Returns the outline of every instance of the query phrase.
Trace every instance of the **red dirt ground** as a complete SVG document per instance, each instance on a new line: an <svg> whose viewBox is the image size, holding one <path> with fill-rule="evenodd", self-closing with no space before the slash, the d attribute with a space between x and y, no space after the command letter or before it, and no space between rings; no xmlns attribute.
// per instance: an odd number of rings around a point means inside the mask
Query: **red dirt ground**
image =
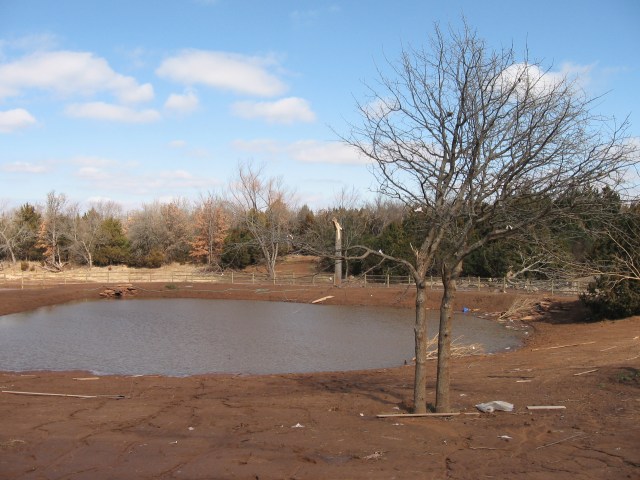
<svg viewBox="0 0 640 480"><path fill-rule="evenodd" d="M86 372L0 372L0 390L92 395L124 395L125 399L26 396L0 393L0 479L9 479L393 479L599 479L640 478L640 316L615 322L574 323L583 313L569 300L559 301L544 315L530 320L534 333L526 346L515 352L453 359L453 410L473 414L477 403L500 399L515 404L515 411L444 418L376 418L380 413L401 413L411 403L413 376L412 366L370 371L254 376L205 375L185 378L106 376L84 381L76 379L93 376ZM334 295L326 304L389 305L410 309L414 302L414 291L403 288L361 288L192 285L170 290L159 284L141 284L138 296L218 298L308 302L321 296ZM0 290L1 315L81 299L99 299L100 288L88 284L36 290ZM459 292L457 309L464 304L488 312L504 311L514 302L514 294ZM565 410L529 411L527 405L563 405ZM434 362L429 384L430 401L434 401ZM436 309L440 294L434 291L428 302Z"/></svg>

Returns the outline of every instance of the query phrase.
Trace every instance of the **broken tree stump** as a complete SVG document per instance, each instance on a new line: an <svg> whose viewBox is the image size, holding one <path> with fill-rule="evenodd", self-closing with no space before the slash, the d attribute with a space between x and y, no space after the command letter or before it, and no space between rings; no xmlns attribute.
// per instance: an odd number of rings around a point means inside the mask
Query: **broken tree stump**
<svg viewBox="0 0 640 480"><path fill-rule="evenodd" d="M121 298L127 296L132 296L137 293L137 289L131 284L122 284L116 286L106 287L100 294L101 297L108 298Z"/></svg>

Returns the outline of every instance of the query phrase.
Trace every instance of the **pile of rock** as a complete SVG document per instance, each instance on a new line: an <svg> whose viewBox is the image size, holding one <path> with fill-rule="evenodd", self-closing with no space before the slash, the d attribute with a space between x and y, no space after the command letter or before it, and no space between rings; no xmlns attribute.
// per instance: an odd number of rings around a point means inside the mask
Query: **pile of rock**
<svg viewBox="0 0 640 480"><path fill-rule="evenodd" d="M131 284L122 284L116 286L106 287L100 294L101 297L110 298L119 298L127 296L133 296L137 293L137 289Z"/></svg>

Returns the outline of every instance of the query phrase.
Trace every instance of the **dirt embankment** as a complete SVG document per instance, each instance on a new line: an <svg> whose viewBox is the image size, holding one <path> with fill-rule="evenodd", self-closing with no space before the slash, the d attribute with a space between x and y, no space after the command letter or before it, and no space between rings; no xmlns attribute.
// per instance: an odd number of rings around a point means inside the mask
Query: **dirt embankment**
<svg viewBox="0 0 640 480"><path fill-rule="evenodd" d="M216 479L435 478L468 479L491 478L555 479L598 478L640 478L640 318L588 324L572 322L582 314L567 301L550 306L546 316L529 319L536 333L524 348L512 353L454 359L453 364L453 410L464 413L476 413L475 404L500 399L515 404L515 412L456 416L448 418L376 418L379 413L401 413L412 397L412 366L371 371L255 376L208 375L184 378L107 376L94 379L86 372L59 372L0 373L1 390L83 395L96 398L0 394L0 479ZM168 297L218 298L309 302L328 295L327 304L384 305L411 308L416 298L410 288L332 288L179 284L177 290L156 284L135 284L139 298ZM0 291L0 315L76 300L98 298L102 286L79 285L46 289ZM460 292L456 308L466 306L484 312L506 311L514 302L513 294ZM526 410L528 405L564 406L563 410ZM434 400L435 363L429 380L429 396ZM437 309L439 294L435 291L428 304ZM102 395L123 395L119 400Z"/></svg>

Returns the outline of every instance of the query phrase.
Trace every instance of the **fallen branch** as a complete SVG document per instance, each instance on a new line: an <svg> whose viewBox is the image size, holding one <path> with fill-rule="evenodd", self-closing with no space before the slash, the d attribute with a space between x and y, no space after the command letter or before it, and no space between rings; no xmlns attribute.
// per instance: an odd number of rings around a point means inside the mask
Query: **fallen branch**
<svg viewBox="0 0 640 480"><path fill-rule="evenodd" d="M585 435L585 434L581 432L579 433L571 436L558 441L539 446L535 449L539 449L558 444L571 439Z"/></svg>
<svg viewBox="0 0 640 480"><path fill-rule="evenodd" d="M48 393L36 392L14 391L9 391L3 390L2 393L5 393L19 395L44 396L68 397L89 399L90 398L103 398L118 399L122 399L127 398L123 395L82 395L70 394Z"/></svg>
<svg viewBox="0 0 640 480"><path fill-rule="evenodd" d="M544 350L555 349L578 346L587 345L596 343L595 341L591 341L589 342L561 345L549 347L539 348L535 348L531 350L533 351Z"/></svg>
<svg viewBox="0 0 640 480"><path fill-rule="evenodd" d="M506 311L501 313L498 318L499 321L503 321L511 319L517 317L521 317L529 313L534 309L535 305L535 300L525 297L520 297L515 299L510 307Z"/></svg>
<svg viewBox="0 0 640 480"><path fill-rule="evenodd" d="M483 353L483 348L481 344L460 345L458 342L460 338L459 336L452 341L450 349L450 355L454 358L475 355L479 355ZM427 360L433 360L437 358L437 348L438 336L437 334L427 341L426 347L428 351L426 357Z"/></svg>
<svg viewBox="0 0 640 480"><path fill-rule="evenodd" d="M542 405L540 406L527 406L528 411L529 410L555 410L566 409L566 407L564 406L548 406Z"/></svg>
<svg viewBox="0 0 640 480"><path fill-rule="evenodd" d="M443 417L463 415L481 415L475 412L471 413L449 412L450 413L434 413L406 414L380 414L375 416L378 418L382 418L403 417Z"/></svg>
<svg viewBox="0 0 640 480"><path fill-rule="evenodd" d="M613 346L600 350L602 352L610 350L616 348L618 348L617 344L616 346Z"/></svg>
<svg viewBox="0 0 640 480"><path fill-rule="evenodd" d="M322 302L326 300L335 297L331 295L323 297L322 297L312 301L311 303L314 304Z"/></svg>

